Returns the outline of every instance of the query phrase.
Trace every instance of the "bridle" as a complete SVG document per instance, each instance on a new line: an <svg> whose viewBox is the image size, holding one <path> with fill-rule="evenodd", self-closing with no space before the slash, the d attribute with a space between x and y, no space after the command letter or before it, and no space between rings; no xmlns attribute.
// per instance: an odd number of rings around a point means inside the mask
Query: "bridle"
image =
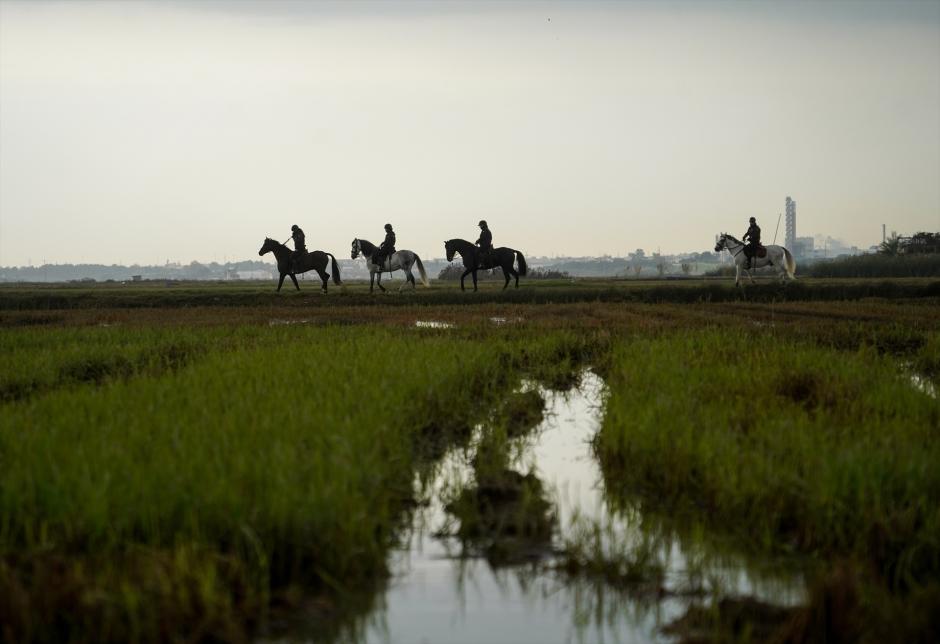
<svg viewBox="0 0 940 644"><path fill-rule="evenodd" d="M728 236L722 236L721 241L721 247L731 253L733 258L735 258L744 251L746 246L743 242L738 242L735 247L738 249L736 253L732 248L728 246Z"/></svg>

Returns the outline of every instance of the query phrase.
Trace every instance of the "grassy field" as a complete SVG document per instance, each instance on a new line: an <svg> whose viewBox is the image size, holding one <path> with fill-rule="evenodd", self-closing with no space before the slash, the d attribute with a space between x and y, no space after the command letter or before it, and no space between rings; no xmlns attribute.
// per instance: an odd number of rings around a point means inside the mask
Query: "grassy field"
<svg viewBox="0 0 940 644"><path fill-rule="evenodd" d="M273 284L258 282L160 282L81 284L56 284L0 285L0 310L38 310L45 311L79 309L194 307L210 306L231 307L301 306L320 308L373 305L398 306L419 302L428 305L476 305L482 302L532 304L591 302L622 303L636 302L661 303L733 302L742 300L760 302L855 300L863 298L909 298L940 297L940 278L856 279L806 279L784 284L763 277L754 284L736 288L730 279L686 278L669 280L595 279L584 279L523 281L520 288L503 290L500 283L481 283L479 293L460 291L458 282L434 280L429 287L407 288L401 293L396 292L402 280L392 280L389 293L369 294L367 281L351 281L323 296L313 281L304 281L300 291L285 288L278 294Z"/></svg>
<svg viewBox="0 0 940 644"><path fill-rule="evenodd" d="M487 284L477 295L441 283L413 293L370 296L361 283L324 297L311 291L274 293L269 285L0 286L0 635L6 640L154 641L174 638L246 640L278 610L293 610L302 597L334 598L385 579L387 557L413 502L413 478L449 445L457 444L526 377L562 386L587 364L604 376L611 390L596 447L612 502L642 502L655 512L691 514L753 553L797 553L820 561L822 604L834 569L848 569L861 589L852 628L871 635L902 614L914 639L929 633L940 596L940 405L910 380L914 373L930 386L940 374L940 283L935 280L805 281L783 287L765 282L738 293L725 282L578 281L541 283L503 293ZM415 321L437 321L454 326L415 327Z"/></svg>

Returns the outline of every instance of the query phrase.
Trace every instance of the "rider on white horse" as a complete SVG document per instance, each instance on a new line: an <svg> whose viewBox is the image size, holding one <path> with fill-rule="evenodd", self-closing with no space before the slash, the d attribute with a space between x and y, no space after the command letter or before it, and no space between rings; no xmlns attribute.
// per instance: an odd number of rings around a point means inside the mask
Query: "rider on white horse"
<svg viewBox="0 0 940 644"><path fill-rule="evenodd" d="M735 285L739 284L741 271L744 270L752 283L754 281L750 273L750 268L761 268L767 266L773 267L782 279L795 279L794 274L796 266L793 256L785 247L777 245L766 246L766 253L762 256L751 259L745 257L746 244L729 234L721 233L715 247L715 253L726 249L731 255L736 268ZM755 235L750 235L751 240L755 240ZM754 225L756 229L756 221Z"/></svg>
<svg viewBox="0 0 940 644"><path fill-rule="evenodd" d="M384 270L384 263L386 259L390 259L392 255L396 252L396 236L390 223L386 223L384 227L386 233L384 241L380 245L374 257L372 259L373 263L379 266L380 270Z"/></svg>
<svg viewBox="0 0 940 644"><path fill-rule="evenodd" d="M749 222L749 228L741 240L749 243L744 250L747 259L745 270L751 270L753 258L756 256L761 245L760 243L761 231L760 227L757 225L755 217L750 217Z"/></svg>

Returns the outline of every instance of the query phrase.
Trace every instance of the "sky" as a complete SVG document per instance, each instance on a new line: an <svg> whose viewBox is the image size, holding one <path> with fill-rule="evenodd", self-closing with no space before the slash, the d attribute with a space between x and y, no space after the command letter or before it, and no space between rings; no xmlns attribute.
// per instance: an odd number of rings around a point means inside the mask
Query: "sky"
<svg viewBox="0 0 940 644"><path fill-rule="evenodd" d="M881 241L881 225L901 233L940 229L940 2L477 2L327 3L232 0L71 2L0 0L0 266L52 263L141 263L232 261L254 258L265 237L287 240L292 223L305 229L308 247L347 257L354 236L381 242L385 222L394 224L399 245L429 258L443 256L444 239L477 239L479 218L488 220L496 243L531 255L624 255L638 248L666 253L711 250L717 232L743 233L754 215L770 242L787 195L797 201L797 235L828 234L864 248Z"/></svg>

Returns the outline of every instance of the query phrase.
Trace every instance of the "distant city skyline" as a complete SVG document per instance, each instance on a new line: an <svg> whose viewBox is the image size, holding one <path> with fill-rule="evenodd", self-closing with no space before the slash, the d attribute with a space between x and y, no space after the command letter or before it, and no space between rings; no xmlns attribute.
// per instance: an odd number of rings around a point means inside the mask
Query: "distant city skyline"
<svg viewBox="0 0 940 644"><path fill-rule="evenodd" d="M940 230L940 2L315 3L311 2L30 2L0 0L0 267L47 263L154 264L252 259L266 236L285 240L295 222L307 232L308 244L347 258L353 236L380 241L384 222L395 224L400 247L438 258L448 237L476 238L478 219L488 219L497 243L542 256L624 256L637 248L671 254L712 249L716 232L744 233L748 217L756 215L769 242L788 194L798 203L796 237L831 236L863 249L881 241L881 226L903 233Z"/></svg>

